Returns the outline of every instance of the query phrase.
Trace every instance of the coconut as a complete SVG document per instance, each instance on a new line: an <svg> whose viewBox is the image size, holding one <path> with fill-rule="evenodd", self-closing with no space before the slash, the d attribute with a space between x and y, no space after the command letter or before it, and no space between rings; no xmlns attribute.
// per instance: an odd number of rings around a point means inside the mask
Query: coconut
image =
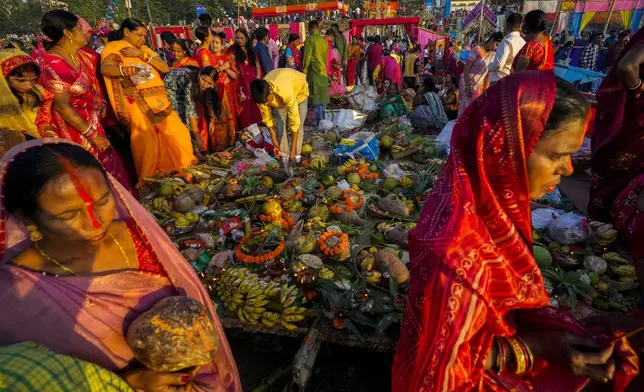
<svg viewBox="0 0 644 392"><path fill-rule="evenodd" d="M328 142L332 143L336 143L337 141L337 136L335 132L331 131L327 131L325 134L325 140Z"/></svg>
<svg viewBox="0 0 644 392"><path fill-rule="evenodd" d="M319 204L312 207L311 207L309 215L311 217L318 217L324 221L328 220L329 210L327 206L322 204Z"/></svg>
<svg viewBox="0 0 644 392"><path fill-rule="evenodd" d="M388 192L390 192L394 190L398 185L398 181L396 178L392 177L387 177L383 182L383 189Z"/></svg>
<svg viewBox="0 0 644 392"><path fill-rule="evenodd" d="M388 149L392 147L393 141L391 137L387 135L384 135L380 140L380 144L383 148L387 148Z"/></svg>
<svg viewBox="0 0 644 392"><path fill-rule="evenodd" d="M173 209L178 212L183 213L187 213L193 210L196 206L195 202L187 192L184 192L176 197L173 203Z"/></svg>
<svg viewBox="0 0 644 392"><path fill-rule="evenodd" d="M336 168L336 172L338 176L342 176L341 177L346 175L346 172L347 168L343 165L341 165Z"/></svg>
<svg viewBox="0 0 644 392"><path fill-rule="evenodd" d="M316 239L315 235L311 232L309 232L308 235L298 237L295 241L295 250L297 254L308 254L314 251L316 247Z"/></svg>
<svg viewBox="0 0 644 392"><path fill-rule="evenodd" d="M302 146L301 153L303 156L307 156L311 154L313 150L313 149L311 145L307 143Z"/></svg>
<svg viewBox="0 0 644 392"><path fill-rule="evenodd" d="M348 175L347 180L349 184L359 184L361 181L360 175L356 173L352 173Z"/></svg>
<svg viewBox="0 0 644 392"><path fill-rule="evenodd" d="M186 192L195 203L195 204L199 204L203 201L205 193L201 188L192 188L186 191Z"/></svg>
<svg viewBox="0 0 644 392"><path fill-rule="evenodd" d="M332 186L328 188L325 195L331 199L338 199L340 198L342 194L342 190L337 186Z"/></svg>
<svg viewBox="0 0 644 392"><path fill-rule="evenodd" d="M590 255L585 257L583 263L585 268L590 271L596 273L600 275L605 273L608 268L608 264L605 260L598 256Z"/></svg>
<svg viewBox="0 0 644 392"><path fill-rule="evenodd" d="M208 312L204 306L196 300L188 297L178 296L169 296L156 303L151 309L137 317L130 325L127 332L127 341L136 359L146 367L157 372L172 372L205 365L213 362L218 345L218 334L213 325Z"/></svg>
<svg viewBox="0 0 644 392"><path fill-rule="evenodd" d="M533 250L534 256L538 265L541 266L548 266L552 264L553 260L551 255L549 251L546 249L540 246L533 246Z"/></svg>

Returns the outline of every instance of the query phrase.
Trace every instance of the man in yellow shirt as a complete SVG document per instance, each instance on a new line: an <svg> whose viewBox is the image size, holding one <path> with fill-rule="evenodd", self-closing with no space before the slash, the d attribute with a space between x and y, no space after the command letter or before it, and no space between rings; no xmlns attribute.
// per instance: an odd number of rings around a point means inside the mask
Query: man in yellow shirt
<svg viewBox="0 0 644 392"><path fill-rule="evenodd" d="M273 138L273 144L277 143L275 128L280 135L279 148L275 155L280 155L285 162L299 162L301 158L301 151L303 140L303 127L308 108L309 88L305 74L289 68L279 68L269 72L263 79L257 79L251 82L251 96L259 107L263 122L269 129ZM288 131L293 134L290 149L287 135Z"/></svg>

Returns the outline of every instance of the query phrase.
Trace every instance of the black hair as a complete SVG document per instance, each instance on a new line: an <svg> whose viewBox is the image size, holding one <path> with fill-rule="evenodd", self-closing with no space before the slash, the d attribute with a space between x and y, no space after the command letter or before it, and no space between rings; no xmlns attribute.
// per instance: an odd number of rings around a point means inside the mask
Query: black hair
<svg viewBox="0 0 644 392"><path fill-rule="evenodd" d="M221 31L219 32L217 32L216 35L220 37L222 40L222 42L228 42L228 39L225 33L226 32Z"/></svg>
<svg viewBox="0 0 644 392"><path fill-rule="evenodd" d="M541 33L546 31L546 22L547 20L545 12L538 10L533 10L527 13L524 20L523 24L528 32L537 33Z"/></svg>
<svg viewBox="0 0 644 392"><path fill-rule="evenodd" d="M6 78L13 77L23 77L25 72L33 72L37 78L40 77L40 69L35 62L29 62L16 67L12 71L7 74ZM33 100L31 106L32 108L36 108L41 105L42 99L37 89L32 88L27 94L33 97ZM20 93L9 87L21 106L23 105L25 93Z"/></svg>
<svg viewBox="0 0 644 392"><path fill-rule="evenodd" d="M337 23L335 23L331 25L331 27L339 30L340 27L339 26Z"/></svg>
<svg viewBox="0 0 644 392"><path fill-rule="evenodd" d="M200 15L199 15L198 19L201 25L210 27L212 24L212 18L209 14L205 13Z"/></svg>
<svg viewBox="0 0 644 392"><path fill-rule="evenodd" d="M335 33L332 29L329 29L325 32L325 36L334 36L335 38Z"/></svg>
<svg viewBox="0 0 644 392"><path fill-rule="evenodd" d="M313 20L309 22L308 26L309 30L311 30L319 28L319 22L317 20Z"/></svg>
<svg viewBox="0 0 644 392"><path fill-rule="evenodd" d="M176 42L177 38L173 33L168 31L163 31L165 32L160 33L160 37L163 42L169 45L171 45L175 40Z"/></svg>
<svg viewBox="0 0 644 392"><path fill-rule="evenodd" d="M62 10L52 10L43 15L41 25L42 32L52 41L43 43L46 49L50 49L64 37L64 30L72 31L77 26L78 22L78 17L70 12Z"/></svg>
<svg viewBox="0 0 644 392"><path fill-rule="evenodd" d="M435 83L433 78L426 78L423 80L423 84L424 92L436 92L436 88Z"/></svg>
<svg viewBox="0 0 644 392"><path fill-rule="evenodd" d="M522 15L519 13L511 13L506 20L506 25L514 30L518 30L521 26L523 19Z"/></svg>
<svg viewBox="0 0 644 392"><path fill-rule="evenodd" d="M552 110L549 116L544 129L544 134L549 131L555 130L559 128L567 122L580 119L585 120L589 114L590 108L590 104L587 98L573 85L563 79L556 77L556 94Z"/></svg>
<svg viewBox="0 0 644 392"><path fill-rule="evenodd" d="M378 35L376 35L374 39L374 43L378 43L379 45L381 42L381 37Z"/></svg>
<svg viewBox="0 0 644 392"><path fill-rule="evenodd" d="M183 51L185 51L187 57L192 57L192 54L188 46L188 44L186 40L184 39L177 39L173 41L172 44L176 44L180 46Z"/></svg>
<svg viewBox="0 0 644 392"><path fill-rule="evenodd" d="M296 41L300 38L299 35L293 33L291 34L290 34L288 39L288 43L291 44Z"/></svg>
<svg viewBox="0 0 644 392"><path fill-rule="evenodd" d="M118 30L112 30L107 33L107 42L111 42L116 41L121 39L120 36L120 34Z"/></svg>
<svg viewBox="0 0 644 392"><path fill-rule="evenodd" d="M256 79L251 82L250 88L252 97L254 101L258 104L262 104L266 103L268 95L270 94L270 87L267 81L260 79Z"/></svg>
<svg viewBox="0 0 644 392"><path fill-rule="evenodd" d="M7 170L5 183L3 191L8 212L14 214L18 212L26 219L33 220L39 208L38 200L45 186L51 181L67 173L64 160L68 161L74 168L89 168L99 170L107 177L101 165L92 154L80 146L62 143L60 144L50 144L32 148L17 156Z"/></svg>
<svg viewBox="0 0 644 392"><path fill-rule="evenodd" d="M216 116L221 119L222 106L219 98L217 85L214 86L204 91L201 88L200 81L200 77L204 75L210 76L215 82L218 78L219 74L216 68L209 66L200 69L194 66L187 66L188 69L192 70L191 78L191 86L190 95L193 101L194 102L201 105L208 116L212 118Z"/></svg>
<svg viewBox="0 0 644 392"><path fill-rule="evenodd" d="M195 34L196 38L200 40L203 43L210 33L210 28L202 25L203 26L198 26L195 30Z"/></svg>
<svg viewBox="0 0 644 392"><path fill-rule="evenodd" d="M269 32L267 28L263 27L260 27L255 30L255 35L258 41L262 42L269 34Z"/></svg>
<svg viewBox="0 0 644 392"><path fill-rule="evenodd" d="M237 34L240 33L245 36L246 40L246 53L236 42L233 46L233 50L237 64L241 64L245 62L248 57L249 63L254 67L256 63L256 57L252 43L252 39L250 38L248 33L246 29L242 28L238 28L235 33Z"/></svg>
<svg viewBox="0 0 644 392"><path fill-rule="evenodd" d="M115 40L121 40L125 38L124 33L125 29L132 31L136 30L141 27L146 28L147 28L145 24L139 20L138 19L130 18L126 18L121 24L120 28L117 31L117 39Z"/></svg>
<svg viewBox="0 0 644 392"><path fill-rule="evenodd" d="M492 40L495 42L499 43L503 41L504 37L503 33L499 32L496 32L492 33L486 42L486 43L491 41Z"/></svg>

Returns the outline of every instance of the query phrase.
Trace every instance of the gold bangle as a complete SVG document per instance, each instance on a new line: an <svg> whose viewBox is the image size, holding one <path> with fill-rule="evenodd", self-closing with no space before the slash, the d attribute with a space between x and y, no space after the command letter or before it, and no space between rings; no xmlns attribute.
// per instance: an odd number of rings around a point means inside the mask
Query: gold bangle
<svg viewBox="0 0 644 392"><path fill-rule="evenodd" d="M525 353L527 354L529 363L528 366L528 371L533 369L534 363L535 363L533 354L530 349L529 347L521 337L517 335L515 335L516 338L523 347Z"/></svg>
<svg viewBox="0 0 644 392"><path fill-rule="evenodd" d="M523 374L526 370L526 357L524 353L520 343L513 337L506 337L514 354L516 363L516 374L519 375Z"/></svg>

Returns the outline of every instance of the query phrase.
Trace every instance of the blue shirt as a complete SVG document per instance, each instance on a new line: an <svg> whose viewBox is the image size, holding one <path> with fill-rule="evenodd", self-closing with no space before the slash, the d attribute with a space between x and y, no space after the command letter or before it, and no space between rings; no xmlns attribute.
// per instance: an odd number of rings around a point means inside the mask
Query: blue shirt
<svg viewBox="0 0 644 392"><path fill-rule="evenodd" d="M264 43L258 42L255 47L255 53L259 59L262 70L265 75L274 69L274 64L268 48Z"/></svg>

